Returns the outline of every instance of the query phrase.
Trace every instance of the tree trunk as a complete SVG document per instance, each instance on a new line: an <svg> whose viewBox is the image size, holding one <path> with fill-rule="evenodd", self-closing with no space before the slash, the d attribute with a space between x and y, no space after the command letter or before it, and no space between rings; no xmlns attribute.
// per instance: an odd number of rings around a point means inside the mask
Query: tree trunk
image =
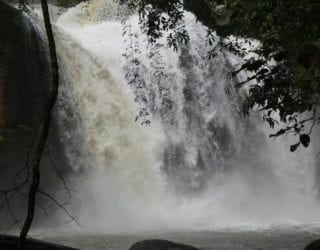
<svg viewBox="0 0 320 250"><path fill-rule="evenodd" d="M32 182L29 190L28 207L27 216L20 234L21 245L23 246L25 244L28 233L31 227L35 212L35 205L37 192L39 188L40 180L41 176L40 173L40 169L41 159L45 148L49 133L51 121L51 114L57 99L59 86L59 78L58 65L56 51L56 47L51 24L49 13L47 0L41 0L41 4L45 26L47 36L50 53L50 64L52 77L51 80L51 90L49 99L44 110L43 119L38 131L37 130L39 140L38 141L38 145L35 152L31 162L32 172Z"/></svg>

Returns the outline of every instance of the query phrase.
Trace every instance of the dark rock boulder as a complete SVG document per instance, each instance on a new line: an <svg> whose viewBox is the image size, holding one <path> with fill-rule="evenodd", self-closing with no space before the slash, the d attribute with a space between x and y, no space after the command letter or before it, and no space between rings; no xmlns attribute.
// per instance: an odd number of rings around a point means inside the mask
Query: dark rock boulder
<svg viewBox="0 0 320 250"><path fill-rule="evenodd" d="M307 245L304 250L320 250L320 239L316 240Z"/></svg>
<svg viewBox="0 0 320 250"><path fill-rule="evenodd" d="M19 238L14 236L0 235L0 249L7 250L76 250L78 249L63 246L42 241L30 239L27 240L26 245L24 248L20 248L20 245Z"/></svg>
<svg viewBox="0 0 320 250"><path fill-rule="evenodd" d="M0 190L6 190L12 185L16 172L23 167L26 161L33 135L33 131L39 122L43 109L43 104L48 96L48 66L46 52L42 43L41 37L39 32L28 18L19 10L6 4L0 0L0 169L1 173L0 178ZM9 216L2 210L0 212L0 229L8 226L11 222ZM23 207L20 203L13 207ZM17 183L19 183L19 179L22 175L18 177Z"/></svg>
<svg viewBox="0 0 320 250"><path fill-rule="evenodd" d="M130 249L131 250L200 250L196 248L195 247L177 243L165 240L159 240L153 239L155 240L147 240L138 242L133 245Z"/></svg>
<svg viewBox="0 0 320 250"><path fill-rule="evenodd" d="M0 129L16 128L21 124L33 127L37 125L41 116L44 104L49 94L49 83L48 85L49 73L47 55L44 43L41 37L41 33L33 24L31 20L20 11L0 1L0 96Z"/></svg>
<svg viewBox="0 0 320 250"><path fill-rule="evenodd" d="M50 86L48 83L49 73L47 54L40 33L29 19L19 10L4 3L0 0L0 134L1 138L0 145L0 163L1 171L4 172L8 169L12 170L16 165L19 169L25 163L26 155L30 146L33 134L33 130L38 126L42 116L44 104L48 97Z"/></svg>
<svg viewBox="0 0 320 250"><path fill-rule="evenodd" d="M0 0L0 174L0 190L7 190L13 187L13 179L17 185L26 179L27 169L20 171L25 166L32 142L34 134L42 119L45 105L48 99L50 90L50 74L46 40L41 30L27 14L23 14L20 10L6 4ZM57 175L53 167L53 160L60 173L65 176L64 172L69 170L68 165L57 129L55 122L53 122L50 132L50 137L47 144L50 149L51 158L46 151L42 159L42 165L45 166L42 170L42 183L45 183L42 188L55 190L56 185L61 181ZM21 222L25 217L26 198L21 195L16 195L11 203L11 207L15 212L16 216ZM13 222L8 209L0 209L0 230L6 230Z"/></svg>

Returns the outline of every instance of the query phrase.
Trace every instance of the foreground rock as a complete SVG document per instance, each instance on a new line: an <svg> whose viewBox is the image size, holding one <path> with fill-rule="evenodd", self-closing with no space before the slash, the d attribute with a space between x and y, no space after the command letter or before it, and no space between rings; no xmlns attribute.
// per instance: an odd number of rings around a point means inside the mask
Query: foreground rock
<svg viewBox="0 0 320 250"><path fill-rule="evenodd" d="M0 162L1 174L0 189L7 189L8 184L12 185L13 178L8 175L12 172L16 173L25 163L26 156L29 151L30 146L33 136L33 130L39 123L42 118L43 108L44 104L48 97L48 80L47 57L41 41L41 36L32 23L22 12L4 3L0 0L0 156ZM0 228L7 223L1 220Z"/></svg>
<svg viewBox="0 0 320 250"><path fill-rule="evenodd" d="M26 246L23 249L19 248L19 238L14 236L12 236L0 235L0 249L3 250L77 250L77 249L66 247L61 245L53 244L46 242L37 240L33 240L29 239L28 238Z"/></svg>
<svg viewBox="0 0 320 250"><path fill-rule="evenodd" d="M31 19L25 14L0 0L0 190L8 190L12 188L14 178L17 184L22 183L26 177L27 171L20 172L23 166L26 166L27 155L29 154L34 135L42 119L45 103L47 102L50 91L50 79L49 62L47 56L47 46L44 41L45 37ZM45 183L45 189L50 193L49 189L52 189L55 194L57 185L60 185L61 180L52 166L52 158L61 175L66 176L67 171L71 170L62 144L58 126L54 124L55 118L50 130L50 137L47 144L50 149L50 157L46 149L42 159L42 166L45 166L45 171L42 172L42 183ZM11 210L15 212L15 216L21 221L25 216L26 198L21 195L15 195L11 203ZM0 209L0 232L5 231L12 223L12 217L7 209ZM46 219L46 215L39 214L34 222L36 224ZM50 214L55 211L50 209ZM9 2L19 2L17 1L6 1Z"/></svg>
<svg viewBox="0 0 320 250"><path fill-rule="evenodd" d="M131 250L199 250L199 249L192 246L190 246L173 242L172 242L165 240L144 240L146 241L141 241L134 244L130 249Z"/></svg>
<svg viewBox="0 0 320 250"><path fill-rule="evenodd" d="M316 240L312 242L308 245L306 246L304 250L320 250L320 239Z"/></svg>
<svg viewBox="0 0 320 250"><path fill-rule="evenodd" d="M48 97L50 84L48 82L49 75L48 62L44 43L40 32L26 16L20 11L0 1L0 82L0 129L12 129L22 124L32 128L38 125L39 121L42 117L43 107Z"/></svg>

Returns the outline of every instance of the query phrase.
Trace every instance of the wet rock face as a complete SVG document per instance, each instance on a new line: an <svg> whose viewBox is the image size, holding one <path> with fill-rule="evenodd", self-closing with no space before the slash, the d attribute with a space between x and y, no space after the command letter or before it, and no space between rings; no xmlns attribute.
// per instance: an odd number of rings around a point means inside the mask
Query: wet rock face
<svg viewBox="0 0 320 250"><path fill-rule="evenodd" d="M29 150L33 135L33 131L40 119L41 111L47 95L44 90L47 84L47 65L45 53L41 48L40 39L39 35L31 23L20 11L4 3L0 0L0 169L1 173L0 178L0 189L6 190L12 185L15 174L26 164L26 158ZM1 223L0 227L7 227L7 223L11 223L8 215L6 211L0 211L0 219ZM18 200L16 207L25 205ZM25 176L23 175L17 177L18 182Z"/></svg>
<svg viewBox="0 0 320 250"><path fill-rule="evenodd" d="M7 106L4 97L5 76L5 73L4 66L0 64L0 128L3 128L7 126L8 120L9 120L7 116L9 112L6 109Z"/></svg>
<svg viewBox="0 0 320 250"><path fill-rule="evenodd" d="M5 4L0 0L0 174L0 190L8 190L13 184L13 180L20 184L26 178L27 172L26 165L27 159L31 146L35 131L41 121L45 104L49 96L50 86L50 75L46 44L44 44L41 33L31 21L18 10ZM58 133L58 129L53 119L47 145L50 150L50 154L46 151L42 158L42 178L43 188L48 189L56 189L56 185L61 181L58 177L53 166L57 166L61 174L65 174L68 165L63 150ZM11 206L20 222L25 218L26 199L22 196L15 196ZM0 211L0 230L5 231L8 225L12 224L12 219L6 208ZM43 218L39 218L39 222Z"/></svg>
<svg viewBox="0 0 320 250"><path fill-rule="evenodd" d="M49 92L48 74L48 62L45 49L40 35L31 22L22 12L4 3L0 0L0 137L0 166L3 174L2 177L7 177L7 174L11 173L25 164L27 154L33 136L33 132L39 123L43 112L43 108ZM5 180L1 179L0 187L4 184Z"/></svg>
<svg viewBox="0 0 320 250"><path fill-rule="evenodd" d="M5 4L0 1L0 129L10 129L15 128L21 124L33 127L38 123L42 108L48 93L47 83L48 75L47 59L46 54L41 43L40 35L28 19L18 10Z"/></svg>
<svg viewBox="0 0 320 250"><path fill-rule="evenodd" d="M200 250L194 247L169 241L163 240L144 240L146 241L141 241L134 244L130 249L131 250Z"/></svg>
<svg viewBox="0 0 320 250"><path fill-rule="evenodd" d="M0 188L4 188L11 182L14 175L18 169L25 165L27 157L35 129L42 119L43 110L47 99L49 95L50 86L48 61L46 51L46 47L42 40L40 32L37 30L28 17L24 16L20 11L4 3L0 0L0 137L0 166L1 170L0 183Z"/></svg>
<svg viewBox="0 0 320 250"><path fill-rule="evenodd" d="M43 108L49 92L48 74L48 62L45 49L40 34L30 20L22 14L22 12L0 1L0 134L2 139L0 143L0 168L9 165L18 165L13 159L24 153L22 149L29 148L34 128L39 124L43 112Z"/></svg>

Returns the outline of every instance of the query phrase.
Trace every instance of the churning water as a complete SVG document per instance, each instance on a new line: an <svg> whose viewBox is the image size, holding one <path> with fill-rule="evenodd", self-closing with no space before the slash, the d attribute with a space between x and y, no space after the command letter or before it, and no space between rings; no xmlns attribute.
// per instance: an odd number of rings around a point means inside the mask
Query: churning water
<svg viewBox="0 0 320 250"><path fill-rule="evenodd" d="M316 196L316 147L301 150L293 154L289 152L290 138L272 140L268 138L269 132L254 114L250 119L241 116L240 109L243 93L234 88L234 83L229 74L236 59L229 54L221 52L213 59L207 59L206 30L191 13L185 13L184 23L190 35L190 43L177 52L166 46L165 39L156 44L150 44L140 28L138 15L111 1L95 0L85 4L81 4L67 11L57 20L55 29L62 82L61 91L57 111L65 150L71 165L78 175L74 182L79 192L74 199L71 210L87 231L109 233L170 229L175 230L212 230L224 228L265 228L275 225L295 225L315 223L320 220L319 206Z"/></svg>

